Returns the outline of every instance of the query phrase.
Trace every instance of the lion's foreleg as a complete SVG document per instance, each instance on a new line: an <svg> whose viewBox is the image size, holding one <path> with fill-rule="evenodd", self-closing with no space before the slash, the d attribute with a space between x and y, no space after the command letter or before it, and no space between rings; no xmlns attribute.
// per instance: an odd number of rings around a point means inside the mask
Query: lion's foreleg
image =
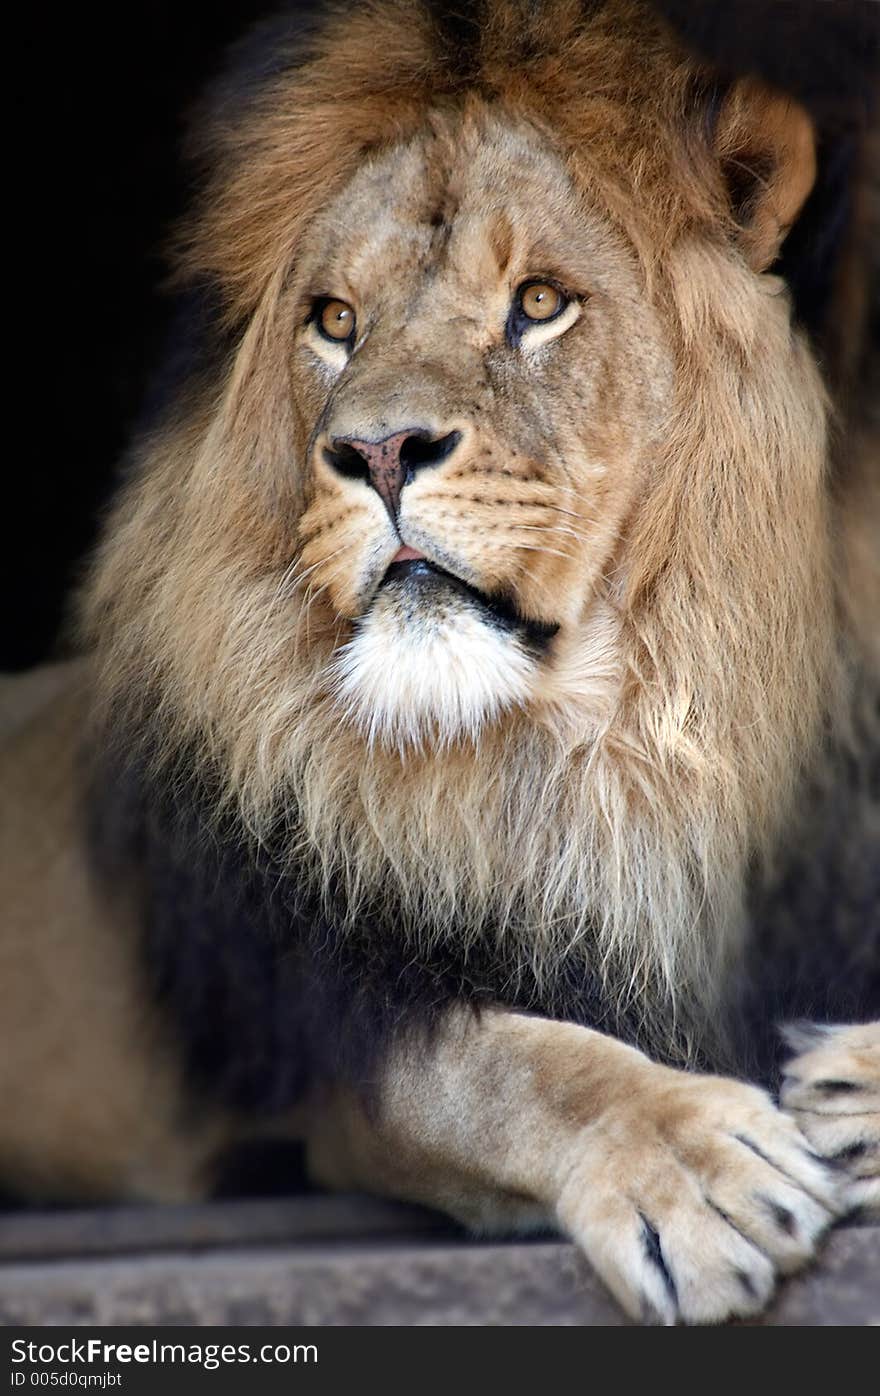
<svg viewBox="0 0 880 1396"><path fill-rule="evenodd" d="M362 1187L437 1206L478 1229L517 1229L544 1220L557 1224L576 1241L629 1313L671 1321L710 1322L759 1310L769 1299L777 1274L804 1264L838 1209L835 1178L812 1154L794 1122L777 1110L763 1091L734 1081L667 1069L617 1040L576 1026L498 1010L476 1016L454 1015L429 1046L397 1045L386 1062L374 1104L364 1106L354 1094L340 1094L317 1114L310 1138L311 1165L317 1180L336 1187Z"/></svg>

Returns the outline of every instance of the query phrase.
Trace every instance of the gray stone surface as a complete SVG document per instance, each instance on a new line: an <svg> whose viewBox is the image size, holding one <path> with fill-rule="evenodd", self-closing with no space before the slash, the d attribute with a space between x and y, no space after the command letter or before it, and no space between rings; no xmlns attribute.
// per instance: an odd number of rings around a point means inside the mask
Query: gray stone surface
<svg viewBox="0 0 880 1396"><path fill-rule="evenodd" d="M191 1251L222 1247L256 1247L289 1243L389 1238L402 1235L414 1240L435 1234L462 1235L453 1223L435 1211L363 1195L315 1194L263 1200L243 1200L160 1206L145 1205L45 1211L23 1210L0 1214L0 1266L9 1261L61 1259L181 1250Z"/></svg>
<svg viewBox="0 0 880 1396"><path fill-rule="evenodd" d="M288 1218L285 1234L271 1247L263 1235L273 1211L290 1212L290 1204L239 1204L239 1210L208 1209L192 1245L183 1245L185 1227L192 1235L198 1209L184 1209L165 1230L167 1249L157 1244L147 1251L134 1235L129 1254L118 1230L115 1241L82 1256L63 1258L32 1245L29 1258L8 1259L0 1267L0 1323L7 1325L59 1324L438 1325L557 1325L618 1326L627 1322L580 1257L567 1243L550 1239L527 1243L476 1243L423 1229L423 1216L382 1206L364 1213L357 1204L335 1217L350 1234L332 1239L332 1212L324 1225L325 1239L297 1237L302 1225ZM880 1227L842 1227L829 1238L818 1265L786 1283L765 1322L776 1325L880 1325ZM243 1232L249 1223L261 1237L258 1243L245 1243ZM357 1234L357 1216L369 1236ZM142 1229L149 1214L139 1213Z"/></svg>

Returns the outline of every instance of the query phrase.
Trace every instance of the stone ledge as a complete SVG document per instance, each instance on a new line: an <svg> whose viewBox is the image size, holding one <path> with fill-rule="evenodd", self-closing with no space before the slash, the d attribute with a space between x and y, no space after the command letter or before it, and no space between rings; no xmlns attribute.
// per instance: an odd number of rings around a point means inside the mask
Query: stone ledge
<svg viewBox="0 0 880 1396"><path fill-rule="evenodd" d="M486 1243L461 1239L433 1215L370 1200L321 1198L176 1208L8 1216L0 1226L0 1323L9 1326L65 1324L307 1325L553 1325L620 1326L627 1322L573 1247L556 1239ZM829 1236L819 1264L785 1283L763 1323L778 1326L880 1326L880 1227L846 1225Z"/></svg>

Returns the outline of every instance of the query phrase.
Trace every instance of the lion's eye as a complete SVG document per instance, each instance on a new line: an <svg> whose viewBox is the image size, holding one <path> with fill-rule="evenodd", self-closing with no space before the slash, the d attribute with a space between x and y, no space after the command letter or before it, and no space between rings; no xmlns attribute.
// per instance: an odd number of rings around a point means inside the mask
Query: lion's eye
<svg viewBox="0 0 880 1396"><path fill-rule="evenodd" d="M314 322L324 338L335 343L349 343L353 341L356 324L355 312L352 306L342 300L333 298L325 298L315 304L313 315Z"/></svg>
<svg viewBox="0 0 880 1396"><path fill-rule="evenodd" d="M549 320L560 314L567 304L567 300L559 289L550 283L534 281L525 283L519 287L517 294L517 304L524 318L529 321L542 322Z"/></svg>
<svg viewBox="0 0 880 1396"><path fill-rule="evenodd" d="M577 317L579 298L573 298L555 283L537 278L532 278L520 284L516 290L511 303L506 328L508 342L513 348L521 344L534 346L539 345L565 331Z"/></svg>

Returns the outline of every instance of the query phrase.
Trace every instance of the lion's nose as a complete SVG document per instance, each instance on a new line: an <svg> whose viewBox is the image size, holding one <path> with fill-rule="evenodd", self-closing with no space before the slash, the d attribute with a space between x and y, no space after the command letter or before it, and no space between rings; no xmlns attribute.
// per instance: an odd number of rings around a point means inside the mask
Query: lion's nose
<svg viewBox="0 0 880 1396"><path fill-rule="evenodd" d="M461 432L454 431L438 436L425 429L411 428L391 434L376 442L350 437L334 437L324 452L328 464L345 476L367 480L380 495L392 519L396 521L402 488L413 479L416 472L425 467L438 465L452 454L461 440Z"/></svg>

